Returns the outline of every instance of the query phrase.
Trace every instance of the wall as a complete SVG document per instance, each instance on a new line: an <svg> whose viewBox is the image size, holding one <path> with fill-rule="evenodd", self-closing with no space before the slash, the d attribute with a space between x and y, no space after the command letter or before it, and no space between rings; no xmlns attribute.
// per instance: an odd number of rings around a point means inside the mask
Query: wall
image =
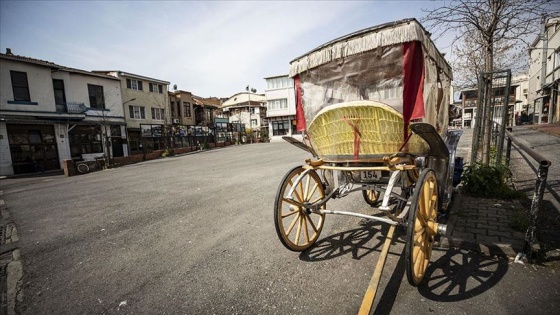
<svg viewBox="0 0 560 315"><path fill-rule="evenodd" d="M6 123L0 122L0 175L4 176L7 175L12 175L13 173L12 163L9 144L7 133Z"/></svg>
<svg viewBox="0 0 560 315"><path fill-rule="evenodd" d="M2 66L0 68L0 92L0 109L6 110L29 111L35 111L56 112L53 85L51 77L51 71L49 68L3 59L1 59ZM10 72L11 70L25 72L27 73L27 77L31 102L37 102L37 105L15 104L9 104L6 102L14 100Z"/></svg>

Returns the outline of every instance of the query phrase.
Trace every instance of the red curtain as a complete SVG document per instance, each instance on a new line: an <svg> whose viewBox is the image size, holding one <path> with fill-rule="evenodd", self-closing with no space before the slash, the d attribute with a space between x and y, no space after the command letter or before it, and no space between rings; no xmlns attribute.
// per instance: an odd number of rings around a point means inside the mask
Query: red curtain
<svg viewBox="0 0 560 315"><path fill-rule="evenodd" d="M404 129L404 135L405 141L408 137L408 127L411 120L423 118L425 114L423 97L424 75L424 59L421 42L417 41L403 43L403 107Z"/></svg>
<svg viewBox="0 0 560 315"><path fill-rule="evenodd" d="M296 127L297 131L304 131L306 128L306 123L303 109L301 84L299 75L298 75L294 77L295 96L296 102L296 120L297 124Z"/></svg>

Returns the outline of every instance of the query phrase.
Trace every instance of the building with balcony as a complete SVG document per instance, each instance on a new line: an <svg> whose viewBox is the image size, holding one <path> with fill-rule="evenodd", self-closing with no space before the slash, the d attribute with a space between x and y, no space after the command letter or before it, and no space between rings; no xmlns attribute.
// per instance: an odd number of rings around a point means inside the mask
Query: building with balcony
<svg viewBox="0 0 560 315"><path fill-rule="evenodd" d="M290 136L301 137L301 132L298 132L296 128L296 109L294 85L293 79L286 75L266 77L266 85L265 96L267 103L267 122L271 141L280 141L282 136Z"/></svg>
<svg viewBox="0 0 560 315"><path fill-rule="evenodd" d="M235 94L223 102L221 107L217 113L217 117L228 118L229 123L233 126L235 132L253 132L259 134L262 130L268 128L265 122L267 109L266 104L266 97L262 94L257 94L250 91Z"/></svg>
<svg viewBox="0 0 560 315"><path fill-rule="evenodd" d="M126 156L127 152L125 121L119 81L113 77L103 74L62 66L51 62L13 54L9 48L6 53L0 55L0 175L8 175L61 169L63 159L90 160L100 156Z"/></svg>
<svg viewBox="0 0 560 315"><path fill-rule="evenodd" d="M515 117L520 117L521 113L522 92L524 87L526 87L527 81L525 76L520 76L512 78L511 82L509 92L507 97L508 101L506 113L507 115L507 125L511 126L515 124ZM470 89L465 89L460 91L460 105L462 109L461 126L463 128L474 128L476 121L479 88L472 88ZM504 111L505 86L495 86L493 89L493 96L492 100L493 108L493 112L492 116L494 121L501 124Z"/></svg>
<svg viewBox="0 0 560 315"><path fill-rule="evenodd" d="M166 139L165 134L169 132L170 126L172 122L170 111L168 90L169 82L140 75L117 70L98 70L92 72L108 75L118 79L120 82L120 87L122 91L122 102L127 126L129 150L131 154L149 153L155 150L161 150L166 148Z"/></svg>
<svg viewBox="0 0 560 315"><path fill-rule="evenodd" d="M558 90L560 81L560 17L551 17L543 20L543 26L541 34L536 36L529 49L529 56L530 60L529 69L528 98L528 113L531 117L531 123L555 123L560 121L560 103Z"/></svg>

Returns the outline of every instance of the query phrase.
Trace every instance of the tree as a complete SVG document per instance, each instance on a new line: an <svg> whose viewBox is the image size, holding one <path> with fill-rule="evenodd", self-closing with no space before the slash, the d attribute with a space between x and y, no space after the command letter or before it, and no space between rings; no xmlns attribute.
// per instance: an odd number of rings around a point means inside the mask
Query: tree
<svg viewBox="0 0 560 315"><path fill-rule="evenodd" d="M428 13L422 20L426 27L434 32L436 37L452 31L455 35L453 42L458 44L457 55L460 64L468 67L467 74L481 70L488 73L492 73L497 65L506 67L512 64L507 61L514 47L529 47L528 38L533 35L538 34L541 23L541 18L544 14L553 12L555 0L450 0L441 7L431 10L423 10ZM483 139L482 162L488 165L490 156L490 128L491 124L490 113L485 104L478 104L484 108L483 115L484 128ZM485 95L490 95L492 90L492 84L488 84ZM498 52L500 57L495 57ZM485 103L489 100L485 98Z"/></svg>

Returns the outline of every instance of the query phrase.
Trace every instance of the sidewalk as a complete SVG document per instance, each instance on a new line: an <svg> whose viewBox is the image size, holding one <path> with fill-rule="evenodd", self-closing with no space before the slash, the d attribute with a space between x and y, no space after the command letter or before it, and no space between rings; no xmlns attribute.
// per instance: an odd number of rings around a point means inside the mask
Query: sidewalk
<svg viewBox="0 0 560 315"><path fill-rule="evenodd" d="M507 200L476 198L457 192L451 205L448 219L446 223L448 224L447 235L441 239L440 246L444 248L461 247L488 253L490 247L497 247L506 255L512 257L523 250L525 235L525 231L519 228L515 229L526 209L520 200ZM470 147L472 136L472 129L465 129L457 150L457 156L463 156L467 162L467 156L470 156ZM534 125L525 127L560 138L560 124L551 124L547 125ZM534 190L536 175L532 175L528 185ZM522 166L513 164L510 168L518 168ZM524 191L530 196L531 190ZM517 163L527 163L525 160ZM517 170L513 169L514 175Z"/></svg>

